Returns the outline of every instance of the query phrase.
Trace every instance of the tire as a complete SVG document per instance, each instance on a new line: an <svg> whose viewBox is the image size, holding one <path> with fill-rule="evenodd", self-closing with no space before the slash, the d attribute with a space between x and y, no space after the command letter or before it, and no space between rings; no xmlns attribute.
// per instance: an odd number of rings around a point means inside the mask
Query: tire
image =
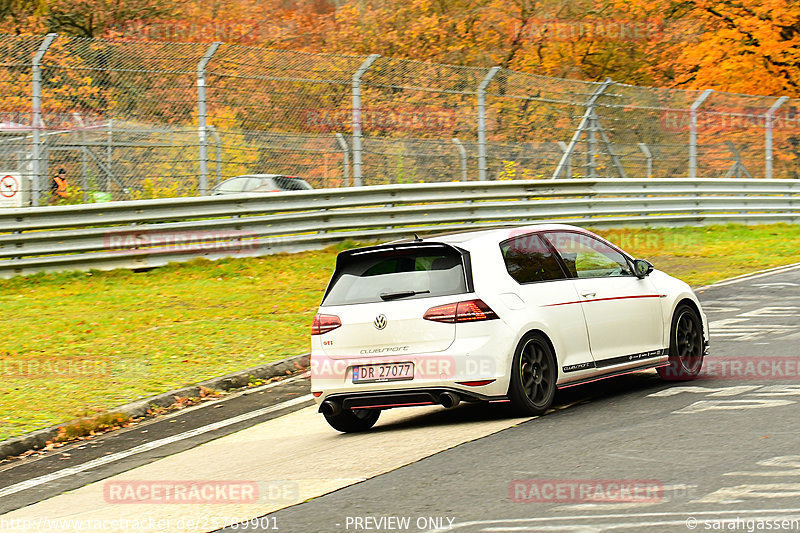
<svg viewBox="0 0 800 533"><path fill-rule="evenodd" d="M534 416L544 414L552 403L555 396L557 375L556 359L549 343L543 335L536 333L529 333L524 336L515 350L511 371L511 377L508 396L515 411L523 416Z"/></svg>
<svg viewBox="0 0 800 533"><path fill-rule="evenodd" d="M359 409L353 410L347 409L343 409L338 415L324 415L330 426L339 431L345 433L361 432L366 431L373 427L379 418L381 411L380 409Z"/></svg>
<svg viewBox="0 0 800 533"><path fill-rule="evenodd" d="M685 381L695 379L702 370L704 345L703 324L696 310L688 305L682 304L677 307L673 317L670 332L669 359L667 366L656 369L663 380L670 381Z"/></svg>

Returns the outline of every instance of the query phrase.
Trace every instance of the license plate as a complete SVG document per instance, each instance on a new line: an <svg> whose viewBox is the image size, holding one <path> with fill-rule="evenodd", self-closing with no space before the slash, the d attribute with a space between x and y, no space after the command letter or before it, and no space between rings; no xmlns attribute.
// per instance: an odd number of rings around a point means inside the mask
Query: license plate
<svg viewBox="0 0 800 533"><path fill-rule="evenodd" d="M393 363L362 365L353 366L352 383L364 383L408 380L412 380L414 375L414 363L406 362L404 363Z"/></svg>

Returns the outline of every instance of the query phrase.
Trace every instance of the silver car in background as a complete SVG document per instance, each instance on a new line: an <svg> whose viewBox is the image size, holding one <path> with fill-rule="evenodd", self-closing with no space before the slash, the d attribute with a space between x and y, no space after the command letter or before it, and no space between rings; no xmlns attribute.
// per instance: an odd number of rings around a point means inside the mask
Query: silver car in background
<svg viewBox="0 0 800 533"><path fill-rule="evenodd" d="M273 174L253 174L238 176L225 180L214 187L211 191L211 195L233 194L309 190L314 189L309 183L299 177Z"/></svg>

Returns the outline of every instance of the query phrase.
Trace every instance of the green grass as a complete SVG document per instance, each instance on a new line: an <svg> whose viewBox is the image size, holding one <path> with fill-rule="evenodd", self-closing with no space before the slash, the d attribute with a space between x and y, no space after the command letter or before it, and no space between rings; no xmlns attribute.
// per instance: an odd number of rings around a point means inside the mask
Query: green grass
<svg viewBox="0 0 800 533"><path fill-rule="evenodd" d="M140 273L125 271L51 274L0 280L0 301L5 317L4 344L0 350L0 440L226 373L307 351L309 325L333 268L336 252L354 244L348 243L327 250L210 262L199 260ZM756 270L800 261L800 226L776 225L599 231L638 257L650 259L656 266L696 286ZM55 365L70 361L71 367Z"/></svg>

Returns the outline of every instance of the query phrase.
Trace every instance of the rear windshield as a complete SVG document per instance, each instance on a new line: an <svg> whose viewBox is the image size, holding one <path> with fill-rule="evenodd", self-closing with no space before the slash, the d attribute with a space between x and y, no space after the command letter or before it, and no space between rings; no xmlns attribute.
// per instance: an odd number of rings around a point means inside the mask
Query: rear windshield
<svg viewBox="0 0 800 533"><path fill-rule="evenodd" d="M408 249L394 249L386 251L372 251L350 255L340 262L322 305L341 305L401 300L460 294L466 292L466 285L461 253L448 246L422 246Z"/></svg>
<svg viewBox="0 0 800 533"><path fill-rule="evenodd" d="M277 186L279 188L283 190L308 190L312 188L308 183L302 180L296 178L281 176L276 176L272 178Z"/></svg>

